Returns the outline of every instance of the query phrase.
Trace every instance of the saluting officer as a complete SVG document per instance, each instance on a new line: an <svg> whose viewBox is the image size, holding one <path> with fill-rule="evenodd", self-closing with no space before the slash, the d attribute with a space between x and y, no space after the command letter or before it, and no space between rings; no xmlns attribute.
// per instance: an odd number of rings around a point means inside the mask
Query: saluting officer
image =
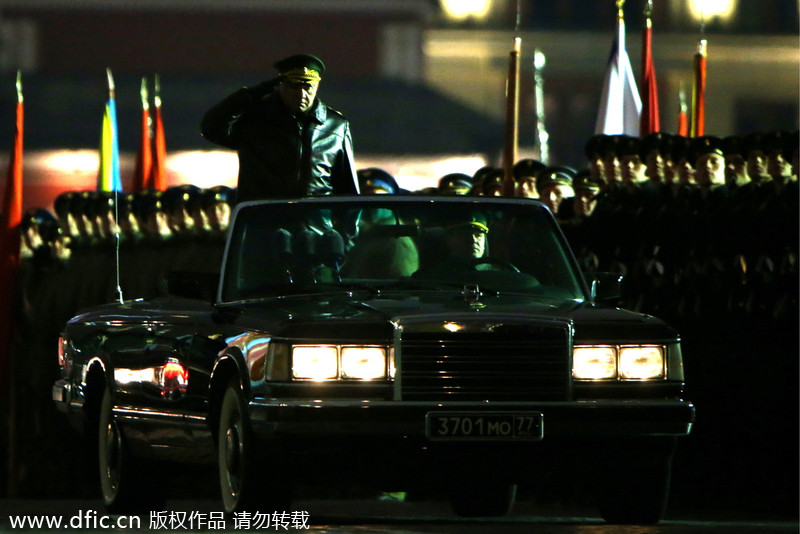
<svg viewBox="0 0 800 534"><path fill-rule="evenodd" d="M238 202L268 198L290 198L307 196L336 194L355 194L359 192L354 163L352 136L348 120L316 98L318 87L326 67L320 58L310 54L299 54L281 60L273 64L280 74L277 78L250 88L241 88L205 113L201 126L202 135L210 141L238 151L240 165L237 196Z"/></svg>

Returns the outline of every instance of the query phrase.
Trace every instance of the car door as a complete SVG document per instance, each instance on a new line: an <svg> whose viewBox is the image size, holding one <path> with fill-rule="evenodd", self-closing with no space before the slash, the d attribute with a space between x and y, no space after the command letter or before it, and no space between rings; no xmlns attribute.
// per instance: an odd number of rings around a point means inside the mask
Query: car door
<svg viewBox="0 0 800 534"><path fill-rule="evenodd" d="M207 417L210 374L215 355L221 348L220 342L215 341L214 327L209 317L212 311L211 304L170 300L163 307L151 310L150 334L147 338L142 356L143 367L149 371L142 376L152 377L149 381L141 383L142 410L148 420L148 438L151 445L171 447L182 450L187 454L205 454L205 449L197 441L210 439Z"/></svg>

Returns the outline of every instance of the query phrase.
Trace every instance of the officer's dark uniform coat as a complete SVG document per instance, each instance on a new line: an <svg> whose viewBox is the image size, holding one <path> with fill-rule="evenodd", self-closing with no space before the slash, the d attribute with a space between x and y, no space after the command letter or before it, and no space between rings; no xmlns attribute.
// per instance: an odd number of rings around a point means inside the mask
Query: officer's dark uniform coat
<svg viewBox="0 0 800 534"><path fill-rule="evenodd" d="M358 190L349 122L339 113L317 99L306 113L296 118L283 103L276 92L265 93L267 83L252 89L243 88L228 97L207 112L201 124L202 134L210 141L238 151L240 165L237 196L237 202L269 198L288 198L334 194L357 194Z"/></svg>

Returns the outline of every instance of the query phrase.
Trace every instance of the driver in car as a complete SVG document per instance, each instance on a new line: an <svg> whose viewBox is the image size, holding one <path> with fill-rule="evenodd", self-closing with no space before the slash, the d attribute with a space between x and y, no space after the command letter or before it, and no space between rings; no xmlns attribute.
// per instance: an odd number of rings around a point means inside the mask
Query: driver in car
<svg viewBox="0 0 800 534"><path fill-rule="evenodd" d="M467 221L461 222L448 228L447 227L446 240L451 261L457 266L462 263L465 268L473 267L477 259L483 257L487 251L487 237L489 229L485 220L478 216L473 216Z"/></svg>
<svg viewBox="0 0 800 534"><path fill-rule="evenodd" d="M482 262L481 258L486 258L488 254L488 238L489 228L486 217L479 213L472 213L463 219L446 227L444 236L445 256L438 261L432 261L415 273L415 276L434 278L446 277L451 274L477 270L490 270L494 267L488 262Z"/></svg>

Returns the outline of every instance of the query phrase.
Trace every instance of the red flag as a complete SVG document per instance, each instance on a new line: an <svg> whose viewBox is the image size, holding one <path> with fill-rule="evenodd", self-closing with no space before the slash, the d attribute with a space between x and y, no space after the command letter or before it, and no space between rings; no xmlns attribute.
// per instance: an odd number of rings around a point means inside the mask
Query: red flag
<svg viewBox="0 0 800 534"><path fill-rule="evenodd" d="M17 92L16 119L14 146L10 156L0 227L0 296L0 398L5 397L7 389L11 356L13 324L16 322L14 317L18 304L16 300L19 269L20 241L20 225L22 218L22 188L23 168L22 164L23 146L23 131L24 113L20 71L18 72L16 84Z"/></svg>
<svg viewBox="0 0 800 534"><path fill-rule="evenodd" d="M660 126L657 84L654 64L652 57L652 21L648 12L646 22L646 26L643 35L642 70L641 98L642 104L642 111L640 119L640 136L643 137L649 134L660 131Z"/></svg>
<svg viewBox="0 0 800 534"><path fill-rule="evenodd" d="M157 74L155 77L155 95L154 99L155 105L154 115L155 127L154 139L155 143L155 148L150 183L150 187L157 190L165 190L167 184L165 163L166 157L166 149L163 122L161 113L160 82Z"/></svg>
<svg viewBox="0 0 800 534"><path fill-rule="evenodd" d="M707 47L707 41L703 38L699 43L697 52L694 57L694 79L692 99L692 118L690 132L690 137L699 137L704 135L705 107L706 69Z"/></svg>
<svg viewBox="0 0 800 534"><path fill-rule="evenodd" d="M149 108L146 78L142 78L140 93L142 101L142 109L141 132L139 152L138 152L132 185L132 190L135 192L151 187L150 182L152 167L151 122L149 112Z"/></svg>

